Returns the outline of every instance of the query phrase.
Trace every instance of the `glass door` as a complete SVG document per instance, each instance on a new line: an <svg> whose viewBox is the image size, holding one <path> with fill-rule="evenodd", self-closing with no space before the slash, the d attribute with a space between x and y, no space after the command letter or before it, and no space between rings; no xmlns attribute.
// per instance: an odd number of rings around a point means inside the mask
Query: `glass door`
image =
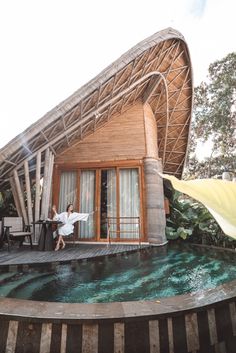
<svg viewBox="0 0 236 353"><path fill-rule="evenodd" d="M108 231L108 219L110 224L110 234L111 238L116 237L116 224L117 218L116 220L117 214L117 189L116 185L117 181L116 176L116 169L105 169L101 171L100 194L100 239L107 239Z"/></svg>
<svg viewBox="0 0 236 353"><path fill-rule="evenodd" d="M126 240L130 241L139 239L140 235L140 196L139 173L139 168L112 168L110 169L105 169L101 170L100 183L100 205L98 206L99 214L98 222L100 231L100 240L117 241L121 240Z"/></svg>
<svg viewBox="0 0 236 353"><path fill-rule="evenodd" d="M97 241L127 241L138 240L140 237L141 214L140 207L140 197L141 193L140 186L140 172L139 168L135 168L115 167L116 168L90 169L83 169L76 171L62 171L60 175L60 181L58 209L59 213L65 211L68 204L73 203L76 211L83 213L92 213L87 222L78 222L75 233L78 235L78 240Z"/></svg>
<svg viewBox="0 0 236 353"><path fill-rule="evenodd" d="M95 211L95 188L96 174L95 170L81 170L80 175L80 199L79 203L80 207L80 213L91 213ZM88 222L82 222L84 221L79 222L79 239L90 240L95 238L95 225L94 218L95 220L94 214L89 216Z"/></svg>

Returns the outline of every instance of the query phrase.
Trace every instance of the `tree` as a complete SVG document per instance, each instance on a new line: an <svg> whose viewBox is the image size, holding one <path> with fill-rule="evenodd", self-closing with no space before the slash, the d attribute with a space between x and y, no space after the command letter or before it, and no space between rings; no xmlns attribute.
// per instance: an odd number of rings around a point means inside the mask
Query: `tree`
<svg viewBox="0 0 236 353"><path fill-rule="evenodd" d="M211 64L208 69L209 74L207 82L202 82L195 90L193 118L192 128L190 134L189 149L186 164L185 176L198 177L211 177L215 175L220 174L225 170L235 173L236 169L236 102L236 53L230 53L224 58ZM211 139L213 146L211 155L200 163L196 156L196 147L199 140L205 142Z"/></svg>

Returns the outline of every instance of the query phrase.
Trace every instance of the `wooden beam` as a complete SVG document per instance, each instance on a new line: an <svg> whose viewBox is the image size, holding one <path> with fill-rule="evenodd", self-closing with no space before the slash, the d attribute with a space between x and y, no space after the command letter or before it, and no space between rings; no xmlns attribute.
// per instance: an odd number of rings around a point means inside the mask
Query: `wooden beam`
<svg viewBox="0 0 236 353"><path fill-rule="evenodd" d="M20 207L21 205L21 210L25 225L26 224L28 224L28 219L26 211L24 199L22 190L20 185L20 181L16 170L14 170L13 175L16 187L17 194L19 199Z"/></svg>
<svg viewBox="0 0 236 353"><path fill-rule="evenodd" d="M33 220L32 210L32 206L31 189L30 183L29 170L28 161L25 161L24 166L25 176L26 190L27 200L27 204L28 220L29 224L32 224Z"/></svg>
<svg viewBox="0 0 236 353"><path fill-rule="evenodd" d="M172 147L172 151L173 153L176 148L177 143L178 145L179 140L183 139L187 139L181 134L183 134L184 128L185 128L187 124L189 124L191 117L191 115L189 115L189 116L180 132L178 138L176 139L177 138L172 138L172 140L175 140L174 146ZM167 163L169 159L169 157L168 157L164 164L164 166L166 162ZM170 140L169 137L168 140Z"/></svg>
<svg viewBox="0 0 236 353"><path fill-rule="evenodd" d="M41 130L40 132L45 140L45 141L49 142L49 141L44 132ZM50 148L55 155L56 155L56 153L53 147L54 146L50 146Z"/></svg>
<svg viewBox="0 0 236 353"><path fill-rule="evenodd" d="M16 166L16 163L10 161L6 159L5 158L5 162L12 165Z"/></svg>
<svg viewBox="0 0 236 353"><path fill-rule="evenodd" d="M165 59L173 50L174 48L175 50L175 54L176 52L177 51L179 46L179 42L176 42L174 39L173 44L172 44L162 52L163 57L159 56L160 58L160 60L157 65L157 69L160 68ZM165 42L164 43L165 45Z"/></svg>
<svg viewBox="0 0 236 353"><path fill-rule="evenodd" d="M65 117L69 116L67 123L66 125L65 123L65 127L67 124L67 126L71 125L71 120L72 122L79 109L80 105L80 103L79 103L68 113L67 111L66 114L63 116Z"/></svg>
<svg viewBox="0 0 236 353"><path fill-rule="evenodd" d="M25 150L29 153L32 154L32 151L27 147L29 146L27 146L23 144L24 145L22 145Z"/></svg>
<svg viewBox="0 0 236 353"><path fill-rule="evenodd" d="M172 116L174 111L175 111L178 104L179 100L181 96L182 90L183 89L181 89L177 98L175 104L173 108L173 110L170 114L169 118L168 117L168 122L166 130L166 134L168 130L169 119L171 119ZM164 151L163 152L163 169L170 158L171 154L170 153L166 160L165 159L166 143L167 135L166 135ZM185 126L189 119L187 119L184 126L181 130L181 132L177 139L175 145L173 146L176 146L177 142L182 134ZM188 76L189 71L188 69L184 80L184 85L183 83L182 87L183 88ZM174 149L175 148L172 148L172 152Z"/></svg>

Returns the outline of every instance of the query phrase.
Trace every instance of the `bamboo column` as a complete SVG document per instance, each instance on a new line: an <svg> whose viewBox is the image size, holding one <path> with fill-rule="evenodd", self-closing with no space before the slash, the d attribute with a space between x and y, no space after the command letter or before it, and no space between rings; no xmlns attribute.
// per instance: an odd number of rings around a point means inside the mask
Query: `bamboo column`
<svg viewBox="0 0 236 353"><path fill-rule="evenodd" d="M32 210L32 206L31 189L30 184L29 169L28 162L27 159L24 163L25 179L26 185L27 203L28 218L29 224L32 224L33 220Z"/></svg>
<svg viewBox="0 0 236 353"><path fill-rule="evenodd" d="M40 218L40 186L41 168L41 152L39 152L37 153L36 162L36 181L35 200L35 213L34 217L35 221L38 221ZM37 225L36 224L34 230L35 234L35 238L34 241L37 242L39 237L39 226Z"/></svg>
<svg viewBox="0 0 236 353"><path fill-rule="evenodd" d="M24 221L25 224L28 224L28 219L25 205L24 198L20 184L20 182L16 168L13 173L15 183L16 187L17 194L19 199L19 201L21 208L22 214Z"/></svg>
<svg viewBox="0 0 236 353"><path fill-rule="evenodd" d="M43 184L42 200L41 205L41 218L44 219L48 217L47 200L48 198L49 200L48 193L50 193L49 178L49 174L50 156L50 152L48 147L45 153L44 171Z"/></svg>
<svg viewBox="0 0 236 353"><path fill-rule="evenodd" d="M53 169L54 159L54 155L51 151L50 153L49 169L48 178L48 190L47 195L45 209L46 207L46 212L50 211L49 210L50 202L50 198L52 189L51 184L52 186L52 179Z"/></svg>
<svg viewBox="0 0 236 353"><path fill-rule="evenodd" d="M37 153L36 162L36 182L35 199L35 221L39 220L40 216L40 186L41 168L41 152L39 152Z"/></svg>
<svg viewBox="0 0 236 353"><path fill-rule="evenodd" d="M13 177L11 175L10 179L10 183L13 196L17 212L18 216L22 217L22 213L19 199L17 193L16 188Z"/></svg>

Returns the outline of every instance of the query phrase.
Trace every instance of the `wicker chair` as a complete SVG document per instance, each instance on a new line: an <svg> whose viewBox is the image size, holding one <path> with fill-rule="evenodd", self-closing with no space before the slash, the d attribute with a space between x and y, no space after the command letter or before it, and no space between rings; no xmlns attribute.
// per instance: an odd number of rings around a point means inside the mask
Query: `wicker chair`
<svg viewBox="0 0 236 353"><path fill-rule="evenodd" d="M31 225L25 225L24 226L22 217L4 217L3 220L3 227L4 231L3 236L3 240L7 242L8 246L8 251L10 251L11 242L15 241L19 241L20 242L19 246L21 246L27 237L30 243L31 249L33 249L32 242L32 238Z"/></svg>

